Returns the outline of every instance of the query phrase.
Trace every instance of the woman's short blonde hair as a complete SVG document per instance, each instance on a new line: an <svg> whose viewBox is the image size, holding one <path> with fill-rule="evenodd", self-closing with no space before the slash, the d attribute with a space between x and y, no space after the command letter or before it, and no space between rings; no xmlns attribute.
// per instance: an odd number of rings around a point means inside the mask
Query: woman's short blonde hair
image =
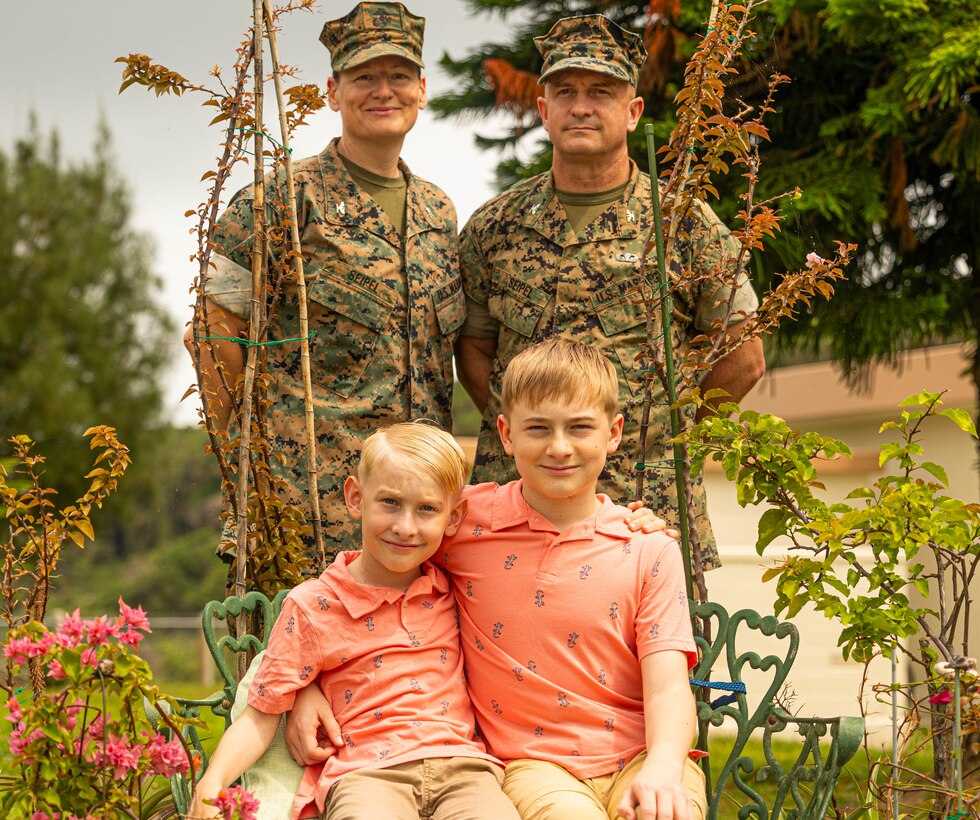
<svg viewBox="0 0 980 820"><path fill-rule="evenodd" d="M535 406L547 400L582 403L601 407L611 417L619 411L619 380L614 366L604 354L584 343L561 337L553 337L526 349L513 358L508 365L503 378L501 401L505 416L515 404Z"/></svg>
<svg viewBox="0 0 980 820"><path fill-rule="evenodd" d="M459 494L467 480L469 470L463 451L452 435L444 431L427 419L400 423L378 429L367 438L362 447L357 476L363 481L368 477L376 465L388 459L394 459L406 470L423 470L450 494Z"/></svg>

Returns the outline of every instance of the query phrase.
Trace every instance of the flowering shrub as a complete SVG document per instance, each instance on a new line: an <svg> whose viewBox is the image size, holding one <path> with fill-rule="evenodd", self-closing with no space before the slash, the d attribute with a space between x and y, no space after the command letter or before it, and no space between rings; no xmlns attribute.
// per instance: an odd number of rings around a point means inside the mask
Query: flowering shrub
<svg viewBox="0 0 980 820"><path fill-rule="evenodd" d="M10 630L2 652L14 674L26 672L29 665L39 665L45 672L45 689L32 697L30 691L10 689L7 718L13 725L9 741L14 773L0 785L0 815L35 820L67 820L94 817L140 817L150 799L147 785L155 775L166 777L189 772L190 763L178 729L186 720L169 715L163 704L177 705L151 685L151 673L145 661L136 654L141 638L151 630L143 609L129 607L120 599L118 617L101 616L83 621L77 609L53 632L35 620ZM172 731L166 736L157 732L145 714L143 703L152 704Z"/></svg>
<svg viewBox="0 0 980 820"><path fill-rule="evenodd" d="M257 811L260 803L248 792L241 787L236 786L221 790L216 800L210 803L220 812L220 820L255 820Z"/></svg>

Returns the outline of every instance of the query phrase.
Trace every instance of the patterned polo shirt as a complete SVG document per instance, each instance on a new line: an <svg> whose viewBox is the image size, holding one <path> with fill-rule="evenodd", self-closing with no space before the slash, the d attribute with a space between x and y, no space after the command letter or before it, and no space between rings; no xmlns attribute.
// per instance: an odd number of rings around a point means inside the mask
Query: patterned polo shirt
<svg viewBox="0 0 980 820"><path fill-rule="evenodd" d="M601 506L594 517L561 532L524 502L519 481L502 486L486 484L465 489L468 506L463 525L438 556L453 578L460 611L460 633L466 664L469 690L483 736L494 754L504 760L531 758L556 763L581 779L615 772L646 747L640 660L648 654L668 650L685 652L689 668L697 660L678 544L663 534L630 533L623 520L629 512L600 494Z"/></svg>
<svg viewBox="0 0 980 820"><path fill-rule="evenodd" d="M314 799L320 811L331 785L346 774L359 769L378 769L431 757L471 757L494 760L474 733L474 716L465 686L454 598L445 573L428 563L422 565L423 573L405 592L387 587L374 587L356 583L346 568L360 553L345 552L318 578L305 581L288 595L273 629L266 654L249 690L248 703L261 712L276 714L292 709L296 692L315 679L331 703L346 745L321 766L308 766L294 805L295 817Z"/></svg>

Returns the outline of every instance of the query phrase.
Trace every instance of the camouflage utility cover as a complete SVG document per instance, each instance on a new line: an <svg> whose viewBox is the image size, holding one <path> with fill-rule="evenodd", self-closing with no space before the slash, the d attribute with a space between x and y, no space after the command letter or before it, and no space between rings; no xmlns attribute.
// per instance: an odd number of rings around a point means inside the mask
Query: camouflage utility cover
<svg viewBox="0 0 980 820"><path fill-rule="evenodd" d="M617 368L624 424L623 445L608 460L598 487L619 504L635 499L635 462L657 463L658 469L649 472L648 506L676 527L676 490L671 458L669 412L662 387L656 379L645 455L638 452L644 378L635 356L646 346L646 311L640 288L649 297L656 286L656 271L644 277L640 268L643 246L651 226L650 179L632 164L630 183L621 198L576 236L554 191L551 173L539 175L494 198L479 209L462 232L460 249L464 288L470 300L484 306L498 323L496 357L490 378L488 406L482 420L473 480L505 482L517 478L512 459L504 453L496 431L502 376L510 360L528 346L559 333L602 350ZM695 293L675 291L672 335L676 355L682 358L690 340L726 314L729 289L721 285ZM713 270L733 264L739 246L711 210L702 205L702 220L692 226L690 243L679 250L690 270ZM717 564L717 550L706 513L704 489L698 480L693 498L706 566ZM734 311L753 312L759 303L748 282L737 291ZM660 312L656 312L654 335L660 334Z"/></svg>
<svg viewBox="0 0 980 820"><path fill-rule="evenodd" d="M575 68L593 71L617 78L636 86L640 70L646 59L647 53L642 40L639 36L622 28L602 15L594 14L559 19L547 34L533 39L544 60L539 80L543 82L556 72Z"/></svg>
<svg viewBox="0 0 980 820"><path fill-rule="evenodd" d="M422 51L425 19L411 13L400 3L361 2L344 17L327 22L322 29L320 40L331 54L331 68L337 72L353 68L375 58L385 56L400 56L423 68Z"/></svg>
<svg viewBox="0 0 980 820"><path fill-rule="evenodd" d="M311 359L319 469L320 504L329 559L342 549L360 548L356 525L348 518L342 493L343 480L355 471L362 441L377 427L424 416L451 430L452 348L466 314L459 273L455 210L445 194L432 184L412 176L404 164L399 165L408 182L404 241L378 203L356 186L336 152L336 140L320 155L295 163L298 217L308 290L310 328L318 334L311 339ZM275 468L290 486L288 501L308 511L304 405L299 342L267 346L269 372L274 381L268 415L272 447L285 457ZM208 296L227 310L247 318L250 289L250 258L253 230L251 186L238 192L221 218L215 239L218 244L217 269L207 285ZM269 328L269 342L299 337L298 304L295 284L284 287ZM267 185L267 202L281 199L286 186L280 177L280 191L271 179Z"/></svg>

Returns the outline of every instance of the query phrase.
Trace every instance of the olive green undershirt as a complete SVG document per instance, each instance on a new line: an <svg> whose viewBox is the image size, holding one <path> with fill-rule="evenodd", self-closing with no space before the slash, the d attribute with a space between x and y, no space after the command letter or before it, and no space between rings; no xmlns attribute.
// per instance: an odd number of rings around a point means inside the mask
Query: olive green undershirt
<svg viewBox="0 0 980 820"><path fill-rule="evenodd" d="M619 200L630 183L628 179L625 183L610 190L598 192L576 193L555 189L556 197L565 210L569 223L577 234L605 211L609 204Z"/></svg>
<svg viewBox="0 0 980 820"><path fill-rule="evenodd" d="M381 176L371 172L357 165L344 156L340 155L345 167L358 186L379 203L395 227L400 235L404 235L406 214L407 188L407 181L403 175L393 178Z"/></svg>

